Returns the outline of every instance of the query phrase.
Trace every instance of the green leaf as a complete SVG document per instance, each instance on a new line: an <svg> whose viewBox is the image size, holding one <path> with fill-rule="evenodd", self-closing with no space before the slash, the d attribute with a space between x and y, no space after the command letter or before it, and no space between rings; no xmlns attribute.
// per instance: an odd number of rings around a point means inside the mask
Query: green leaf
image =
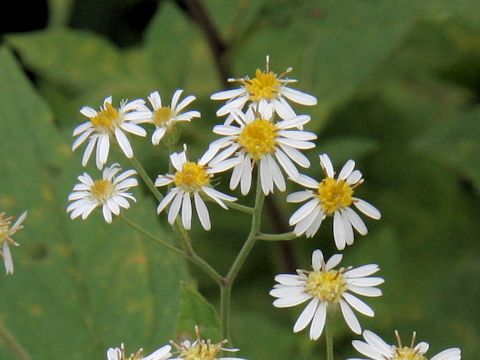
<svg viewBox="0 0 480 360"><path fill-rule="evenodd" d="M190 338L195 338L195 326L199 327L203 339L210 339L214 342L222 341L221 340L220 324L218 315L215 309L196 289L192 284L182 283L181 287L180 308L176 330L178 338L183 338L186 334L190 334Z"/></svg>
<svg viewBox="0 0 480 360"><path fill-rule="evenodd" d="M15 267L14 276L0 276L0 316L34 359L64 358L68 353L69 359L104 358L106 349L124 342L132 352L143 346L146 352L156 349L174 336L179 300L179 281L187 276L184 260L148 241L116 218L111 225L106 225L99 210L91 214L86 221L72 221L66 213L67 197L81 171L80 160L81 154L72 154L61 133L53 126L51 114L45 104L32 87L8 50L3 47L0 51L0 147L2 175L0 179L0 208L10 215L17 216L27 208L29 212L24 229L14 236L20 247L12 249ZM149 231L167 240L173 239L157 222L154 205L134 187L133 192L138 202L122 214ZM0 358L12 358L11 351L0 342ZM95 179L100 176L99 171L89 171Z"/></svg>
<svg viewBox="0 0 480 360"><path fill-rule="evenodd" d="M27 66L42 77L72 93L89 90L109 81L125 76L127 67L118 50L107 40L89 32L77 30L54 29L22 34L13 34L6 37L9 44L18 52Z"/></svg>

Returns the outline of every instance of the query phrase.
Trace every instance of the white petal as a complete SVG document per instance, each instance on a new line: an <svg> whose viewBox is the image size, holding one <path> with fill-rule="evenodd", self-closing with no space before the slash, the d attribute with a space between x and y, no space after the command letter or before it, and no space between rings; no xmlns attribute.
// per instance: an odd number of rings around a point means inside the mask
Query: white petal
<svg viewBox="0 0 480 360"><path fill-rule="evenodd" d="M362 178L362 174L359 170L355 170L347 177L346 182L350 185L352 185L358 183Z"/></svg>
<svg viewBox="0 0 480 360"><path fill-rule="evenodd" d="M250 159L247 155L244 159L244 160L242 168L241 183L241 192L244 196L245 195L249 192L251 185L253 167Z"/></svg>
<svg viewBox="0 0 480 360"><path fill-rule="evenodd" d="M350 278L363 277L371 275L375 273L381 269L375 264L367 264L369 265L364 265L357 268L354 268L345 272L345 276L350 279Z"/></svg>
<svg viewBox="0 0 480 360"><path fill-rule="evenodd" d="M171 355L170 350L171 352L171 346L169 345L167 345L157 350L153 353L145 357L143 357L143 360L164 360L168 359Z"/></svg>
<svg viewBox="0 0 480 360"><path fill-rule="evenodd" d="M177 188L174 188L164 197L157 208L157 213L159 214L173 199L176 194L177 194L178 190Z"/></svg>
<svg viewBox="0 0 480 360"><path fill-rule="evenodd" d="M341 311L346 322L349 327L353 332L357 334L361 334L361 327L356 316L350 307L344 300L340 300L340 303Z"/></svg>
<svg viewBox="0 0 480 360"><path fill-rule="evenodd" d="M271 192L273 192L273 181L271 172L269 171L268 162L266 158L264 158L260 160L260 178L262 189L265 195L267 195Z"/></svg>
<svg viewBox="0 0 480 360"><path fill-rule="evenodd" d="M322 222L325 217L325 215L322 210L319 213L312 224L311 225L306 231L305 235L308 239L308 237L313 237L316 233L320 227Z"/></svg>
<svg viewBox="0 0 480 360"><path fill-rule="evenodd" d="M90 136L93 131L94 130L90 130L86 131L77 138L74 142L72 146L72 151L74 151Z"/></svg>
<svg viewBox="0 0 480 360"><path fill-rule="evenodd" d="M232 190L236 188L237 187L241 177L242 173L243 164L241 162L234 167L231 177L229 185L229 188Z"/></svg>
<svg viewBox="0 0 480 360"><path fill-rule="evenodd" d="M282 150L278 149L275 153L275 155L278 161L284 170L290 178L295 179L299 175L298 171L295 166L292 162Z"/></svg>
<svg viewBox="0 0 480 360"><path fill-rule="evenodd" d="M372 308L362 301L356 297L346 292L345 291L342 295L342 296L348 304L352 307L357 311L367 316L372 317L374 316L374 312Z"/></svg>
<svg viewBox="0 0 480 360"><path fill-rule="evenodd" d="M366 356L370 359L376 360L380 360L391 359L392 354L390 353L388 357L384 357L377 349L366 343L361 341L355 340L352 343L353 346L357 351Z"/></svg>
<svg viewBox="0 0 480 360"><path fill-rule="evenodd" d="M347 245L352 245L354 241L354 235L351 223L350 222L348 215L346 214L344 210L340 210L341 215L344 226L345 234L345 240Z"/></svg>
<svg viewBox="0 0 480 360"><path fill-rule="evenodd" d="M280 137L276 139L277 143L282 144L298 149L306 150L307 149L311 149L315 147L315 144L312 142L300 140L290 139Z"/></svg>
<svg viewBox="0 0 480 360"><path fill-rule="evenodd" d="M211 226L209 215L207 208L205 204L198 193L194 192L194 200L197 213L199 218L202 225L205 230L210 230Z"/></svg>
<svg viewBox="0 0 480 360"><path fill-rule="evenodd" d="M293 213L289 220L289 225L294 225L309 215L315 208L318 204L318 199L314 198L303 205Z"/></svg>
<svg viewBox="0 0 480 360"><path fill-rule="evenodd" d="M333 224L334 238L337 249L342 250L345 248L346 241L345 236L345 228L343 222L342 217L339 211L335 211Z"/></svg>
<svg viewBox="0 0 480 360"><path fill-rule="evenodd" d="M286 154L289 157L296 163L301 166L305 168L307 168L310 166L310 162L306 156L304 155L298 150L292 147L288 146L281 144L283 145L280 145L281 148Z"/></svg>
<svg viewBox="0 0 480 360"><path fill-rule="evenodd" d="M173 181L172 177L168 176L159 175L156 180L155 182L155 186L158 187L164 186L172 183Z"/></svg>
<svg viewBox="0 0 480 360"><path fill-rule="evenodd" d="M85 150L84 154L82 158L82 166L86 166L91 155L97 142L98 137L92 137L89 141Z"/></svg>
<svg viewBox="0 0 480 360"><path fill-rule="evenodd" d="M295 113L289 104L282 98L277 98L279 99L275 99L271 102L274 108L277 113L282 119L287 120L294 118L296 115Z"/></svg>
<svg viewBox="0 0 480 360"><path fill-rule="evenodd" d="M190 96L185 97L177 106L175 110L176 114L180 112L192 102L196 99L196 97L192 95L188 95Z"/></svg>
<svg viewBox="0 0 480 360"><path fill-rule="evenodd" d="M366 215L376 220L380 219L381 218L381 214L379 210L374 207L374 206L363 200L357 198L353 198L353 202L356 207L362 212Z"/></svg>
<svg viewBox="0 0 480 360"><path fill-rule="evenodd" d="M382 291L380 289L373 287L361 287L354 285L349 284L348 287L349 291L350 291L356 294L368 297L378 297L382 295Z"/></svg>
<svg viewBox="0 0 480 360"><path fill-rule="evenodd" d="M311 193L307 191L299 191L289 194L287 197L287 202L294 203L299 203L307 200L315 196Z"/></svg>
<svg viewBox="0 0 480 360"><path fill-rule="evenodd" d="M135 135L143 137L146 136L146 130L141 127L135 124L131 123L124 122L120 127L126 131Z"/></svg>
<svg viewBox="0 0 480 360"><path fill-rule="evenodd" d="M320 155L320 163L322 168L328 177L329 177L333 178L335 173L334 172L333 166L330 159L327 154L324 154Z"/></svg>
<svg viewBox="0 0 480 360"><path fill-rule="evenodd" d="M173 225L180 210L182 202L183 195L183 191L179 191L174 198L171 206L170 207L168 215L168 222Z"/></svg>
<svg viewBox="0 0 480 360"><path fill-rule="evenodd" d="M210 99L215 100L225 100L230 99L236 97L245 93L245 90L242 88L238 88L240 89L235 89L223 91L215 93L210 96Z"/></svg>
<svg viewBox="0 0 480 360"><path fill-rule="evenodd" d="M357 231L359 233L362 235L366 235L368 232L368 230L362 219L361 219L355 211L348 207L344 209L344 210L348 217L350 221L350 222Z"/></svg>
<svg viewBox="0 0 480 360"><path fill-rule="evenodd" d="M5 269L7 274L12 274L14 273L14 269L13 262L9 246L6 240L3 243L3 248L2 246L3 252L4 263Z"/></svg>
<svg viewBox="0 0 480 360"><path fill-rule="evenodd" d="M380 353L386 357L391 356L392 346L387 344L384 340L374 333L368 330L363 331L363 336L369 345L370 345L374 348Z"/></svg>
<svg viewBox="0 0 480 360"><path fill-rule="evenodd" d="M158 91L155 91L148 96L148 100L149 100L154 110L156 110L162 107L161 97Z"/></svg>
<svg viewBox="0 0 480 360"><path fill-rule="evenodd" d="M109 137L106 133L99 138L99 142L97 146L97 158L98 164L96 165L102 164L102 165L106 163L108 158L110 143Z"/></svg>
<svg viewBox="0 0 480 360"><path fill-rule="evenodd" d="M175 91L173 97L172 96L171 108L174 109L175 109L178 101L183 91L184 90L179 89Z"/></svg>
<svg viewBox="0 0 480 360"><path fill-rule="evenodd" d="M308 294L304 293L305 294L299 294L299 295L286 298L282 298L276 299L273 303L274 306L280 308L290 307L298 305L303 303L308 300L312 298L312 296Z"/></svg>
<svg viewBox="0 0 480 360"><path fill-rule="evenodd" d="M285 180L283 176L279 167L271 155L267 156L268 166L274 182L277 188L282 192L286 190L286 185Z"/></svg>
<svg viewBox="0 0 480 360"><path fill-rule="evenodd" d="M323 331L325 324L327 313L327 303L325 302L321 302L318 307L312 322L310 330L310 339L313 340L317 340L321 335Z"/></svg>
<svg viewBox="0 0 480 360"><path fill-rule="evenodd" d="M344 180L351 174L354 169L355 165L355 162L352 160L348 160L342 168L339 174L338 179L340 180Z"/></svg>
<svg viewBox="0 0 480 360"><path fill-rule="evenodd" d="M321 250L317 249L312 254L312 267L314 271L319 271L321 270L324 263L324 258L323 254Z"/></svg>
<svg viewBox="0 0 480 360"><path fill-rule="evenodd" d="M188 230L191 228L191 223L192 213L190 197L189 193L186 192L183 196L182 211L182 223L184 228Z"/></svg>
<svg viewBox="0 0 480 360"><path fill-rule="evenodd" d="M319 182L308 176L303 174L299 174L298 176L292 179L295 182L299 184L308 188L317 189L318 189L319 185Z"/></svg>
<svg viewBox="0 0 480 360"><path fill-rule="evenodd" d="M414 350L418 351L420 354L424 354L428 351L429 347L429 344L425 342L419 342L414 348Z"/></svg>
<svg viewBox="0 0 480 360"><path fill-rule="evenodd" d="M281 92L281 94L290 100L299 104L305 105L308 106L312 106L317 104L317 99L313 96L288 87L282 87Z"/></svg>
<svg viewBox="0 0 480 360"><path fill-rule="evenodd" d="M334 268L342 261L343 257L343 255L339 254L334 254L334 255L330 257L326 263L325 268L328 271Z"/></svg>
<svg viewBox="0 0 480 360"><path fill-rule="evenodd" d="M129 158L133 157L133 150L125 134L118 128L116 128L115 131L115 135L119 145L126 157Z"/></svg>
<svg viewBox="0 0 480 360"><path fill-rule="evenodd" d="M106 204L104 204L102 209L104 218L107 223L111 223L112 221L112 215L110 210Z"/></svg>
<svg viewBox="0 0 480 360"><path fill-rule="evenodd" d="M461 350L458 348L452 348L445 350L431 358L431 360L460 360L461 358Z"/></svg>
<svg viewBox="0 0 480 360"><path fill-rule="evenodd" d="M306 328L308 325L312 320L316 312L318 306L319 300L318 298L314 298L309 303L302 312L298 318L294 326L293 331L296 333Z"/></svg>
<svg viewBox="0 0 480 360"><path fill-rule="evenodd" d="M296 116L293 118L288 120L284 120L277 123L276 125L278 129L285 129L297 127L297 128L309 122L311 118L307 115L298 115L300 116Z"/></svg>
<svg viewBox="0 0 480 360"><path fill-rule="evenodd" d="M300 221L295 225L294 232L297 236L299 236L306 232L315 221L321 211L321 209L318 205L309 215Z"/></svg>
<svg viewBox="0 0 480 360"><path fill-rule="evenodd" d="M294 286L299 285L304 283L298 275L288 274L280 274L275 276L275 281L283 285L290 286Z"/></svg>
<svg viewBox="0 0 480 360"><path fill-rule="evenodd" d="M360 278L348 279L348 284L350 284L358 286L368 287L373 286L377 286L384 283L384 279L379 277L368 277L364 278Z"/></svg>

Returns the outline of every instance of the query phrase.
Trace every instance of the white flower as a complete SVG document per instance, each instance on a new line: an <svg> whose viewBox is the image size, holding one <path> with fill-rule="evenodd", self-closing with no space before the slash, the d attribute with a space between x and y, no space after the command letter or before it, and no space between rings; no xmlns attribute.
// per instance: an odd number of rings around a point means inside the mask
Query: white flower
<svg viewBox="0 0 480 360"><path fill-rule="evenodd" d="M201 117L200 112L196 111L190 111L182 113L180 112L187 107L191 102L195 100L195 96L189 95L178 104L178 102L183 90L176 90L172 98L171 104L163 106L159 92L152 92L148 98L154 110L152 114L151 121L155 126L156 128L152 136L152 142L154 145L158 145L160 141L168 130L177 122L185 121L189 121L193 118Z"/></svg>
<svg viewBox="0 0 480 360"><path fill-rule="evenodd" d="M177 348L178 353L178 357L172 358L172 360L183 360L181 359L191 360L246 360L242 358L232 357L218 357L218 354L223 351L228 352L236 352L240 349L233 349L222 347L227 341L225 340L219 343L212 343L210 339L206 340L207 341L201 339L199 331L198 326L195 327L196 331L197 339L193 342L186 340L178 345L172 341L171 343Z"/></svg>
<svg viewBox="0 0 480 360"><path fill-rule="evenodd" d="M370 331L364 330L363 335L366 342L355 340L352 343L356 350L367 357L368 359L377 360L428 360L424 355L429 350L429 345L425 342L421 342L415 345L415 341L416 333L414 332L410 346L403 346L397 331L395 331L398 345L388 345L377 335ZM461 360L461 350L458 348L451 348L441 352L429 360ZM359 359L348 359L351 360L361 360Z"/></svg>
<svg viewBox="0 0 480 360"><path fill-rule="evenodd" d="M366 304L350 292L369 297L379 297L383 293L376 287L385 281L380 277L368 277L377 272L380 268L374 264L365 265L357 268L350 267L337 270L333 269L342 259L342 254L333 255L326 263L320 250L315 250L312 255L312 265L313 271L297 270L297 275L289 274L279 274L274 279L278 282L270 292L273 297L278 298L272 303L276 307L280 308L296 306L308 301L307 305L300 315L294 326L294 332L298 332L304 329L311 323L310 332L310 339L315 340L321 336L326 321L327 311L339 306L346 322L350 329L356 333L361 334L361 327L352 309L353 308L366 316L373 317L375 312Z"/></svg>
<svg viewBox="0 0 480 360"><path fill-rule="evenodd" d="M164 346L157 350L153 353L147 356L143 357L143 349L141 349L134 354L132 354L128 357L126 357L124 348L124 344L122 343L120 348L109 348L107 351L107 360L166 360L170 358L171 354L171 346L169 345Z"/></svg>
<svg viewBox="0 0 480 360"><path fill-rule="evenodd" d="M305 232L307 237L312 237L318 230L325 216L333 216L333 228L335 244L339 250L343 250L346 244L352 246L354 239L353 228L362 235L366 235L368 231L363 221L352 208L352 204L363 213L373 219L380 220L381 214L374 206L363 200L353 196L355 188L364 182L360 171L354 169L356 163L352 160L348 160L341 170L336 180L332 164L328 156L324 153L320 158L320 164L327 177L320 182L302 174L293 180L306 187L315 190L306 190L293 193L286 198L288 202L297 203L309 200L292 215L289 221L289 225L295 225L294 232L298 237Z"/></svg>
<svg viewBox="0 0 480 360"><path fill-rule="evenodd" d="M296 116L292 108L285 99L287 99L296 103L309 106L316 105L317 101L315 97L286 86L298 80L286 78L286 75L293 69L289 67L286 71L279 75L270 71L269 62L269 58L267 55L266 60L266 71L257 69L254 78L250 79L248 76L240 79L228 79L229 82L238 82L242 85L237 89L222 91L211 95L211 99L216 100L228 100L226 104L217 111L217 116L222 116L230 113L235 110L241 110L249 101L254 105L261 103L268 106L272 109L283 119L289 119Z"/></svg>
<svg viewBox="0 0 480 360"><path fill-rule="evenodd" d="M144 105L146 101L139 99L129 102L122 100L118 109L112 106L112 97L110 96L104 100L99 112L88 106L83 107L80 112L90 120L78 126L74 129L73 136L79 136L73 144L72 149L74 151L84 142L89 139L81 164L85 167L96 145L96 165L100 170L107 161L109 152L111 137L114 137L125 155L130 159L133 155L133 151L128 139L124 131L140 136L146 136L146 131L137 124L149 121L151 117L151 111Z"/></svg>
<svg viewBox="0 0 480 360"><path fill-rule="evenodd" d="M87 172L77 178L81 182L75 185L72 192L67 199L73 202L67 207L67 212L71 212L71 218L74 219L80 216L85 220L95 208L102 206L103 215L107 223L111 223L112 219L112 213L119 216L120 208L128 209L130 205L127 198L135 202L135 198L127 191L132 187L138 185L138 180L130 177L137 173L133 170L128 170L117 176L117 173L122 170L117 163L103 169L102 178L94 181Z"/></svg>
<svg viewBox="0 0 480 360"><path fill-rule="evenodd" d="M13 262L9 245L18 246L20 245L11 238L17 231L23 229L22 223L25 219L27 215L27 211L24 211L17 219L13 226L10 227L12 217L5 217L5 213L0 213L0 243L1 247L0 254L3 258L6 271L7 274L13 274L14 270Z"/></svg>
<svg viewBox="0 0 480 360"><path fill-rule="evenodd" d="M168 220L170 224L174 223L180 211L184 229L191 229L192 207L192 196L195 205L196 211L202 225L205 230L210 230L211 226L209 214L201 194L217 202L223 208L228 209L224 201L230 202L238 199L222 193L214 189L211 183L214 174L225 170L231 167L232 159L219 162L212 166L206 161L204 156L197 162L190 162L187 158L187 152L186 145L184 145L184 151L180 153L171 153L170 160L176 171L175 174L159 175L156 180L155 185L159 187L171 184L175 185L168 193L160 203L157 209L158 214L164 210L166 206L171 203L168 215Z"/></svg>
<svg viewBox="0 0 480 360"><path fill-rule="evenodd" d="M280 165L289 177L296 178L299 174L297 169L293 162L303 167L309 167L310 162L299 150L311 149L316 145L308 140L316 140L316 135L310 132L290 129L303 125L310 120L309 116L303 115L275 123L271 121L272 113L267 107L259 106L258 112L254 112L250 107L245 114L239 111L234 113L239 126L229 125L218 125L214 127L214 132L225 137L211 143L206 156L213 157L210 163L215 164L233 156L238 162L232 163L234 167L230 182L230 189L235 189L240 183L241 193L245 195L250 191L253 170L255 163L259 166L261 186L263 191L266 195L274 190L274 185L281 191L285 191L286 187L285 180L279 166Z"/></svg>

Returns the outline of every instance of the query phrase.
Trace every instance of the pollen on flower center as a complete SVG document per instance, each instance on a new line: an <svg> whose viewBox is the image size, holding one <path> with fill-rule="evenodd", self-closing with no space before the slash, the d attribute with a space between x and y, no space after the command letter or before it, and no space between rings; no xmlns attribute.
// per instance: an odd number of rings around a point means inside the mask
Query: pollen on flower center
<svg viewBox="0 0 480 360"><path fill-rule="evenodd" d="M395 354L392 360L427 360L426 357L421 354L416 350L413 349L409 347L402 347L404 348L397 349Z"/></svg>
<svg viewBox="0 0 480 360"><path fill-rule="evenodd" d="M97 128L105 130L112 130L119 124L120 120L119 113L117 109L113 107L110 103L106 102L103 110L99 111L96 116L90 119L91 123Z"/></svg>
<svg viewBox="0 0 480 360"><path fill-rule="evenodd" d="M270 154L275 151L276 139L276 126L269 121L264 119L257 119L251 123L246 125L239 136L238 143L244 147L246 151L253 159L258 160L266 154Z"/></svg>
<svg viewBox="0 0 480 360"><path fill-rule="evenodd" d="M96 180L92 186L91 187L91 192L94 198L100 202L103 203L107 201L112 195L114 188L112 183L108 180Z"/></svg>
<svg viewBox="0 0 480 360"><path fill-rule="evenodd" d="M256 70L255 78L251 79L245 80L245 88L249 93L251 101L257 102L263 99L270 100L274 99L277 96L280 85L280 81L277 79L277 75L271 71L263 72L259 69Z"/></svg>
<svg viewBox="0 0 480 360"><path fill-rule="evenodd" d="M197 191L202 187L210 183L210 177L207 173L205 167L194 162L187 162L183 164L182 171L175 172L174 183L177 187L181 187L189 191Z"/></svg>
<svg viewBox="0 0 480 360"><path fill-rule="evenodd" d="M173 113L172 109L168 106L164 106L166 107L161 107L156 110L155 111L153 117L153 121L156 126L165 126L168 121L169 120L170 120L173 114Z"/></svg>
<svg viewBox="0 0 480 360"><path fill-rule="evenodd" d="M314 271L309 273L306 286L306 292L311 295L318 298L322 301L326 301L332 303L339 303L342 294L346 291L347 287L343 274L337 270L331 270L329 271Z"/></svg>
<svg viewBox="0 0 480 360"><path fill-rule="evenodd" d="M0 242L2 242L2 240L8 236L9 227L11 222L11 218L9 217L5 217L5 213L0 213Z"/></svg>
<svg viewBox="0 0 480 360"><path fill-rule="evenodd" d="M217 355L221 349L221 344L211 344L210 342L206 342L202 341L197 343L196 345L191 347L187 349L181 349L181 358L188 360L213 360L217 359Z"/></svg>
<svg viewBox="0 0 480 360"><path fill-rule="evenodd" d="M352 204L352 196L354 192L352 187L343 180L337 181L333 178L328 177L321 182L319 186L317 195L321 202L324 212L328 215L332 215L336 211L341 208L347 207Z"/></svg>

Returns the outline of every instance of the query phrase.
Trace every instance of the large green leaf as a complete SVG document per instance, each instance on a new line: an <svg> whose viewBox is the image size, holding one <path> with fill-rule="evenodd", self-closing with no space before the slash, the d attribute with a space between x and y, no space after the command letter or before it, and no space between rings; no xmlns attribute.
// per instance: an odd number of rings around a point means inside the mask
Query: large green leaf
<svg viewBox="0 0 480 360"><path fill-rule="evenodd" d="M82 169L79 160L80 154L72 155L67 144L53 125L49 110L28 82L8 51L0 49L0 144L2 175L0 179L0 207L9 214L17 215L25 209L29 210L24 229L14 236L21 246L12 250L16 268L13 276L1 276L0 313L6 324L35 359L69 358L73 359L102 358L107 347L126 342L128 348L133 350L142 347L149 351L173 338L178 308L180 279L185 278L185 263L181 258L152 244L117 219L110 225L105 224L99 212L95 212L85 221L71 221L65 211L67 204L66 198ZM134 192L138 202L125 215L150 231L167 240L172 237L158 226L153 204L137 188ZM12 358L11 351L0 342L0 358Z"/></svg>

